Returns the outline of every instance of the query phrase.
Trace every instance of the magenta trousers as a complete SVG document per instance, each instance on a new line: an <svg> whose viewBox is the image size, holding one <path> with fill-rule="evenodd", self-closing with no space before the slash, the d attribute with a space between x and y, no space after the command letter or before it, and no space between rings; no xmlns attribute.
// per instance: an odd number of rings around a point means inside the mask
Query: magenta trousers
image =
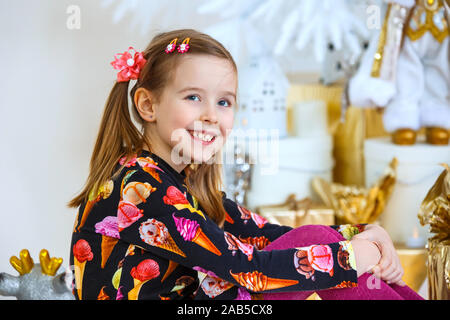
<svg viewBox="0 0 450 320"><path fill-rule="evenodd" d="M267 293L263 294L263 300L304 300L314 292L317 292L321 299L326 300L422 300L424 299L413 290L407 286L402 287L395 284L389 284L367 273L365 273L358 278L358 286L353 288L331 289L311 291L303 291L279 293ZM292 230L282 236L267 246L264 250L268 251L276 249L284 249L307 246L315 244L327 244L345 240L340 233L330 227L318 225L306 225Z"/></svg>

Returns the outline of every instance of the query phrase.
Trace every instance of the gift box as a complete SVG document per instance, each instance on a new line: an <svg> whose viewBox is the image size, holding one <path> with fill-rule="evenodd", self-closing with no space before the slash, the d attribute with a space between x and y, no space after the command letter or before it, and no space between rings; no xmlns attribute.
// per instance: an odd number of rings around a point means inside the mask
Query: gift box
<svg viewBox="0 0 450 320"><path fill-rule="evenodd" d="M365 144L365 165L366 183L369 185L376 181L384 168L394 157L398 160L396 183L389 201L386 205L383 214L380 218L380 224L389 234L392 240L399 243L404 242L410 237L416 228L419 236L425 239L429 237L426 228L420 226L417 217L420 207L422 201L442 171L442 167L438 163L446 163L450 161L450 154L448 146L441 146L426 144L423 137L419 137L416 144L410 146L396 145L391 142L390 137L380 138L366 139Z"/></svg>
<svg viewBox="0 0 450 320"><path fill-rule="evenodd" d="M427 277L427 264L428 256L426 248L410 248L402 244L395 244L395 248L401 264L403 268L404 272L402 279L410 288L418 293L422 285Z"/></svg>
<svg viewBox="0 0 450 320"><path fill-rule="evenodd" d="M334 225L335 223L334 210L323 205L314 202L308 198L301 200L297 200L294 195L290 195L284 203L276 205L259 206L256 211L271 223L289 226L295 228L304 225L309 225L313 224L320 225Z"/></svg>
<svg viewBox="0 0 450 320"><path fill-rule="evenodd" d="M450 300L450 169L447 164L443 164L445 168L427 194L420 207L418 216L419 220L422 225L429 225L430 231L435 235L428 240L428 283L429 281L428 294L430 300Z"/></svg>

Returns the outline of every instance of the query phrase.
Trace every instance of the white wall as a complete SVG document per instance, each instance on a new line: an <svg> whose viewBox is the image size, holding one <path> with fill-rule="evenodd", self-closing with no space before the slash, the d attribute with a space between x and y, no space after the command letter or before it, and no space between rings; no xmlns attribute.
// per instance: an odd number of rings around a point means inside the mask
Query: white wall
<svg viewBox="0 0 450 320"><path fill-rule="evenodd" d="M64 258L63 268L68 267L71 233L76 210L67 208L66 204L81 188L88 173L88 166L103 107L116 75L110 64L115 53L124 52L130 45L143 50L155 31L159 31L157 25L145 36L129 28L130 15L118 24L112 23L113 7L101 8L100 1L84 0L13 0L0 0L0 62L2 66L0 77L0 165L3 181L0 185L2 200L0 231L0 272L17 273L9 264L9 258L13 255L18 255L21 249L28 248L36 264L41 248L47 248L51 255ZM170 8L174 14L173 28L183 27L202 28L214 21L214 17L190 18L189 12L180 12ZM69 5L77 5L81 10L81 29L69 30L66 26L67 15L66 10ZM200 1L189 0L193 7Z"/></svg>

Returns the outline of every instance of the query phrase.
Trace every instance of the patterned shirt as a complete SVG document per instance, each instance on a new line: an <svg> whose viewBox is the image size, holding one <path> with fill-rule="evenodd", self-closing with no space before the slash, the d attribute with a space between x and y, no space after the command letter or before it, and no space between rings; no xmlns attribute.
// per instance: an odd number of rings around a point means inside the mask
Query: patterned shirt
<svg viewBox="0 0 450 320"><path fill-rule="evenodd" d="M222 229L206 215L197 201L186 189L184 170L180 174L161 158L147 151L143 152L126 163L124 158L120 160L118 166L125 165L118 175L100 188L97 194L90 194L87 202L80 206L74 226L71 247L70 260L74 273L74 294L77 299L162 299L250 299L255 293L329 289L356 285L357 279L354 255L349 241L282 250L263 251L264 247L293 228L269 223L266 219L227 198L222 191L224 207L227 213ZM331 226L349 239L352 235L361 231L363 226L349 226Z"/></svg>

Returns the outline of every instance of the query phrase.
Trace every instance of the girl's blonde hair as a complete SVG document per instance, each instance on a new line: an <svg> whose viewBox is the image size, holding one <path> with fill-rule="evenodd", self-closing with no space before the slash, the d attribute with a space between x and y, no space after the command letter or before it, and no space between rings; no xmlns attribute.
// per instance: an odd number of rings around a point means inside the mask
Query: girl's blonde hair
<svg viewBox="0 0 450 320"><path fill-rule="evenodd" d="M133 124L128 105L128 88L129 82L116 82L111 91L106 103L97 138L90 162L90 172L84 187L80 193L68 203L69 207L75 208L87 201L90 193L95 192L108 180L117 176L123 167L115 171L119 159L125 156L129 158L141 152L146 145L152 153L151 137L147 137ZM147 61L130 93L134 117L142 123L134 102L134 95L137 89L142 87L150 91L157 101L161 96L165 87L171 80L180 58L187 54L203 54L210 55L228 60L233 67L237 76L237 67L231 55L218 41L207 35L191 29L182 29L158 34L153 39L143 53L144 57ZM186 178L185 182L188 190L198 201L208 216L218 224L222 225L226 213L222 201L222 174L220 162L209 164L204 163L185 167ZM176 51L170 54L165 53L166 46L177 37L180 44L185 38L190 38L190 47L187 53L180 54Z"/></svg>

